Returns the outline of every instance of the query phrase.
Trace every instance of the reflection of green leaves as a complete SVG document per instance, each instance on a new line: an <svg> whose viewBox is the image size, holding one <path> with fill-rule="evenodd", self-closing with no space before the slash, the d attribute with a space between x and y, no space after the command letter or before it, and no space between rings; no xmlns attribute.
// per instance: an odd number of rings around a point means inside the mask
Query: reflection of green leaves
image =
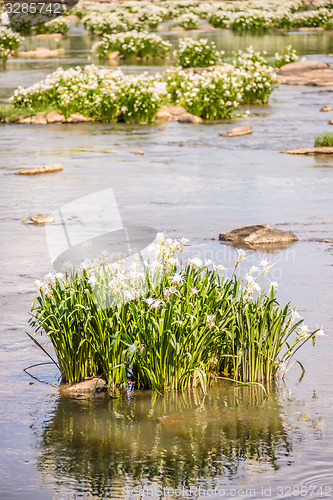
<svg viewBox="0 0 333 500"><path fill-rule="evenodd" d="M280 467L278 457L290 455L291 447L280 414L279 405L273 387L267 387L267 395L258 387L240 387L235 391L227 391L229 385L218 383L206 397L200 391L194 390L181 393L171 392L160 398L155 393L143 392L135 394L129 399L125 396L114 400L105 398L82 401L61 398L57 404L54 416L43 431L39 467L58 478L66 476L77 482L78 488L84 482L89 494L117 498L114 488L115 479L120 490L127 481L149 479L163 485L178 486L182 484L190 485L199 480L208 485L217 477L235 475L240 465L244 466L244 460L251 460L275 469Z"/></svg>

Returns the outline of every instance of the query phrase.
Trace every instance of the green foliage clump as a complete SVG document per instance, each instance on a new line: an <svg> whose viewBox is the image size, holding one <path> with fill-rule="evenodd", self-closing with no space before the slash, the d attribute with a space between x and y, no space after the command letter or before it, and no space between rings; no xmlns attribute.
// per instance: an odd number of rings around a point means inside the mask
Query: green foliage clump
<svg viewBox="0 0 333 500"><path fill-rule="evenodd" d="M176 58L177 64L183 68L189 68L200 67L202 68L214 65L218 63L222 54L217 51L214 42L210 42L206 39L194 40L190 38L186 38L185 40L180 40L178 49L176 53Z"/></svg>
<svg viewBox="0 0 333 500"><path fill-rule="evenodd" d="M315 147L333 147L333 133L331 132L326 132L316 136L314 140L315 142Z"/></svg>
<svg viewBox="0 0 333 500"><path fill-rule="evenodd" d="M285 373L291 365L295 352L311 338L314 342L317 331L310 333L294 313L290 305L279 306L273 282L267 294L262 290L257 280L271 267L267 261L261 261L261 272L252 267L246 276L245 285L235 274L237 266L245 257L245 252L239 251L234 273L229 280L221 274L223 268L197 258L189 259L185 265L178 261L178 252L182 253L186 240L167 240L159 234L159 242L152 247L153 259L143 263L139 258L129 270L119 262L98 259L89 261L76 270L67 270L65 274L48 274L43 282L37 282L38 296L33 305L30 323L35 330L44 330L54 347L63 382L75 383L91 376L105 377L111 387L126 386L130 379L138 388L152 388L159 392L201 386L205 392L211 379L225 378L239 382L262 382L276 379ZM39 344L35 337L28 334Z"/></svg>

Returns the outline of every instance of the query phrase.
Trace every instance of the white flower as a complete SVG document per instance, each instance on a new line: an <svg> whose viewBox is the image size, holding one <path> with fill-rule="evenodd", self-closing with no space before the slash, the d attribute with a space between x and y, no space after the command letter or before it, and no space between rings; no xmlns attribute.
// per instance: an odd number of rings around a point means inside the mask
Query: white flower
<svg viewBox="0 0 333 500"><path fill-rule="evenodd" d="M260 261L260 265L262 266L263 270L263 272L267 272L275 265L270 263L269 263L267 259L264 259Z"/></svg>
<svg viewBox="0 0 333 500"><path fill-rule="evenodd" d="M239 263L244 260L246 259L246 255L247 255L245 251L242 249L237 249L238 254L237 263Z"/></svg>
<svg viewBox="0 0 333 500"><path fill-rule="evenodd" d="M174 284L178 284L178 285L182 283L183 281L184 283L184 278L179 273L175 273L170 280L171 283Z"/></svg>
<svg viewBox="0 0 333 500"><path fill-rule="evenodd" d="M215 320L214 322L215 317L211 315L207 315L206 320L206 324L210 330L211 328L212 330L212 328L217 325L215 325Z"/></svg>
<svg viewBox="0 0 333 500"><path fill-rule="evenodd" d="M327 336L327 335L323 330L321 327L316 333L315 335L317 336L315 337L320 336Z"/></svg>
<svg viewBox="0 0 333 500"><path fill-rule="evenodd" d="M272 289L272 288L275 289L279 286L279 283L275 281L272 282L272 280L269 284L269 288Z"/></svg>
<svg viewBox="0 0 333 500"><path fill-rule="evenodd" d="M188 259L188 265L189 265L193 268L202 267L203 263L201 259L197 258L192 258L194 259Z"/></svg>
<svg viewBox="0 0 333 500"><path fill-rule="evenodd" d="M137 349L135 345L133 344L128 346L128 351L131 353L135 353Z"/></svg>

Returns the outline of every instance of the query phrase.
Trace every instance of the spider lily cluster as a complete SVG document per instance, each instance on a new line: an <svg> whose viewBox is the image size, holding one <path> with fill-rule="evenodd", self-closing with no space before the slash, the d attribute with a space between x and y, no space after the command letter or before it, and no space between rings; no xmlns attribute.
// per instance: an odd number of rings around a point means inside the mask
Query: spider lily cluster
<svg viewBox="0 0 333 500"><path fill-rule="evenodd" d="M260 279L272 266L265 260L259 263L259 269L252 267L243 280L235 275L238 265L247 255L240 251L231 279L224 276L224 267L195 258L183 262L183 249L188 240L169 240L159 233L158 240L150 248L150 258L134 259L129 266L123 261L113 261L106 255L84 262L77 270L66 264L63 274L48 274L42 282L36 282L38 295L33 304L30 323L34 329L44 331L53 345L63 381L71 383L78 382L90 376L100 376L107 380L110 388L125 387L130 380L137 387L154 389L159 392L201 386L204 392L212 379L224 378L240 382L262 382L279 378L292 366L294 353L311 338L314 343L316 335L323 334L322 330L310 332L290 305L280 306L276 299L276 283L271 283L266 294L261 288ZM35 337L28 335L44 350Z"/></svg>
<svg viewBox="0 0 333 500"><path fill-rule="evenodd" d="M32 112L43 112L53 109L61 111L66 118L73 113L78 112L102 121L118 120L128 122L148 123L154 120L160 108L167 103L180 104L193 114L208 119L218 119L230 117L240 104L266 103L275 86L276 76L273 69L260 54L250 48L246 51L238 53L231 65L223 63L199 74L191 70L174 69L163 75L150 76L145 73L136 76L124 74L120 71L100 69L92 65L64 70L60 68L44 80L28 88L18 88L9 102L17 110ZM185 40L180 50L185 50L185 44L192 43Z"/></svg>
<svg viewBox="0 0 333 500"><path fill-rule="evenodd" d="M20 35L9 28L5 27L0 27L0 61L6 61L11 52L18 49L23 39Z"/></svg>

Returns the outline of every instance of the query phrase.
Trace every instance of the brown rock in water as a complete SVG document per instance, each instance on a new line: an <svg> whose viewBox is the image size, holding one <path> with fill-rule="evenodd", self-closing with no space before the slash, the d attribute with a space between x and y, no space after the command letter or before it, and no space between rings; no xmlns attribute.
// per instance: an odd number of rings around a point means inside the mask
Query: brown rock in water
<svg viewBox="0 0 333 500"><path fill-rule="evenodd" d="M197 124L202 123L202 119L188 112L180 106L165 106L157 113L156 120L171 121L177 121L181 123L193 123Z"/></svg>
<svg viewBox="0 0 333 500"><path fill-rule="evenodd" d="M46 125L47 123L47 121L43 113L37 113L35 116L27 117L26 118L20 117L18 121L19 124L27 124Z"/></svg>
<svg viewBox="0 0 333 500"><path fill-rule="evenodd" d="M50 217L43 214L36 214L36 216L30 217L30 220L35 223L38 224L53 223L54 221L54 219Z"/></svg>
<svg viewBox="0 0 333 500"><path fill-rule="evenodd" d="M60 33L53 33L51 34L41 34L35 35L36 40L37 39L48 40L53 40L57 41L63 38L63 35Z"/></svg>
<svg viewBox="0 0 333 500"><path fill-rule="evenodd" d="M67 120L68 123L75 123L86 122L90 122L94 121L94 119L90 117L86 117L80 113L74 113L68 117Z"/></svg>
<svg viewBox="0 0 333 500"><path fill-rule="evenodd" d="M144 155L144 152L140 150L134 150L136 151L131 151L132 154L140 155Z"/></svg>
<svg viewBox="0 0 333 500"><path fill-rule="evenodd" d="M333 108L329 106L324 106L319 110L322 112L328 112L333 111Z"/></svg>
<svg viewBox="0 0 333 500"><path fill-rule="evenodd" d="M65 54L65 49L62 48L58 49L49 49L45 47L37 47L36 49L28 51L21 51L17 53L18 56L23 57L31 57L42 58L57 57L61 55Z"/></svg>
<svg viewBox="0 0 333 500"><path fill-rule="evenodd" d="M274 228L266 224L259 224L257 225L250 225L241 227L225 233L221 233L219 236L219 240L227 242L234 243L257 245L280 243L285 243L298 241L297 237L294 233Z"/></svg>
<svg viewBox="0 0 333 500"><path fill-rule="evenodd" d="M34 175L48 173L52 173L56 172L61 171L63 170L63 166L60 164L52 164L50 165L44 165L46 166L32 168L21 170L15 173L17 175Z"/></svg>
<svg viewBox="0 0 333 500"><path fill-rule="evenodd" d="M309 60L310 61L303 61L287 64L276 70L277 74L277 82L281 84L298 85L326 86L333 85L333 66L325 62Z"/></svg>
<svg viewBox="0 0 333 500"><path fill-rule="evenodd" d="M90 378L78 383L74 384L70 386L66 385L59 387L59 390L62 395L71 396L78 396L89 397L96 393L101 393L107 391L107 383L102 379L95 377L94 378Z"/></svg>
<svg viewBox="0 0 333 500"><path fill-rule="evenodd" d="M329 123L331 125L333 125L333 120L330 120Z"/></svg>
<svg viewBox="0 0 333 500"><path fill-rule="evenodd" d="M247 125L240 126L226 131L224 132L220 132L219 135L221 136L230 137L241 136L251 134L253 133L253 130L251 125L247 124Z"/></svg>
<svg viewBox="0 0 333 500"><path fill-rule="evenodd" d="M175 32L185 32L186 30L186 29L180 26L175 26L171 28L170 31Z"/></svg>
<svg viewBox="0 0 333 500"><path fill-rule="evenodd" d="M66 121L65 117L61 114L56 111L50 111L46 116L47 123L62 123Z"/></svg>
<svg viewBox="0 0 333 500"><path fill-rule="evenodd" d="M303 155L310 155L329 154L333 154L333 147L313 147L311 148L299 148L299 149L283 151L282 153L286 154Z"/></svg>
<svg viewBox="0 0 333 500"><path fill-rule="evenodd" d="M117 60L121 59L120 58L120 52L118 51L113 51L115 52L111 52L107 57L108 59L112 61Z"/></svg>

